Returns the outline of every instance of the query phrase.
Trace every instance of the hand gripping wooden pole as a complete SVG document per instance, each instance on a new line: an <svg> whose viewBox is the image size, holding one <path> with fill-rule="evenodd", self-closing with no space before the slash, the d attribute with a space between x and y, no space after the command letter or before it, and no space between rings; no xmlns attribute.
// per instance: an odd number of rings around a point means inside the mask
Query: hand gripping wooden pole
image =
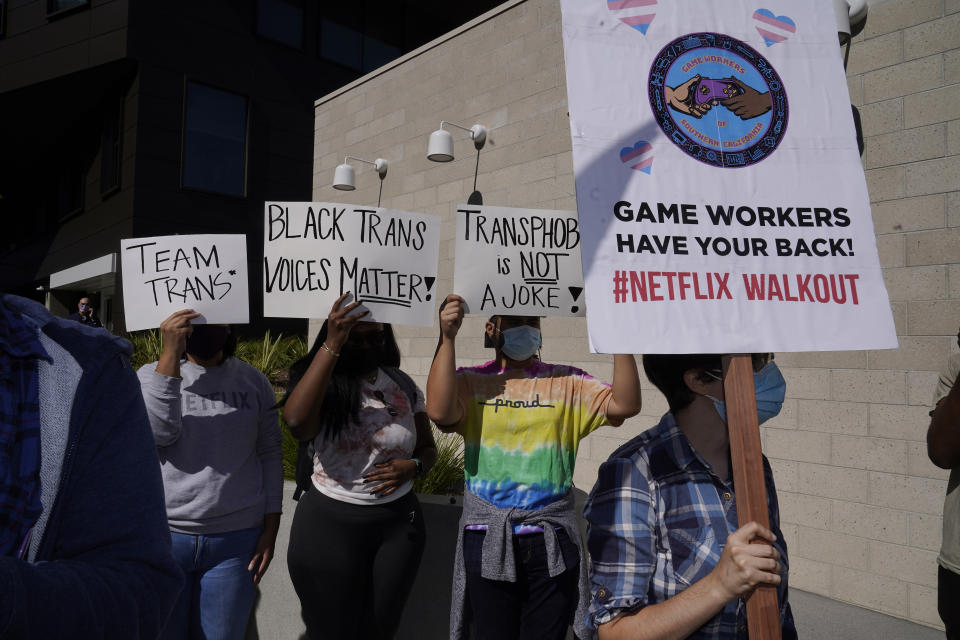
<svg viewBox="0 0 960 640"><path fill-rule="evenodd" d="M735 354L723 356L725 402L730 444L730 451L739 527L754 521L767 528L770 527L763 467L761 445L754 387L752 360L750 354ZM781 640L777 589L772 586L761 586L756 589L747 601L749 640Z"/></svg>

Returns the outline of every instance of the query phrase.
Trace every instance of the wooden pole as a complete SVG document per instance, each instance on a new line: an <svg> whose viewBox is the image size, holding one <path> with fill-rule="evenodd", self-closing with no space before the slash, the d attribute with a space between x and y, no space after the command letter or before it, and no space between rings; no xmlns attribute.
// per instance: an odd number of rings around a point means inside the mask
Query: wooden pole
<svg viewBox="0 0 960 640"><path fill-rule="evenodd" d="M725 402L730 444L732 470L737 506L738 524L742 526L752 521L770 529L759 428L753 379L752 359L748 353L723 356ZM750 640L781 640L777 589L772 586L761 586L756 589L747 601L747 613Z"/></svg>

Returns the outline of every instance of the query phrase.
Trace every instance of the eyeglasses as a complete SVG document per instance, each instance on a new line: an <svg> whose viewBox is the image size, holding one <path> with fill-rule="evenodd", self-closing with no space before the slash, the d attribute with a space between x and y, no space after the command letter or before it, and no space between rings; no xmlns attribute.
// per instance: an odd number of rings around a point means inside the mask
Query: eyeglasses
<svg viewBox="0 0 960 640"><path fill-rule="evenodd" d="M380 390L375 390L373 396L379 401L383 403L386 407L388 412L391 417L395 417L399 415L399 410L393 405L386 400L384 393Z"/></svg>
<svg viewBox="0 0 960 640"><path fill-rule="evenodd" d="M384 346L386 338L383 331L360 334L351 334L348 339L348 342L355 345L364 345L376 347Z"/></svg>
<svg viewBox="0 0 960 640"><path fill-rule="evenodd" d="M752 366L754 374L760 371L768 364L774 361L775 357L775 353L757 353L751 355ZM704 369L705 373L718 380L722 379L722 369Z"/></svg>
<svg viewBox="0 0 960 640"><path fill-rule="evenodd" d="M752 363L754 372L758 372L775 359L775 353L756 353L752 355Z"/></svg>

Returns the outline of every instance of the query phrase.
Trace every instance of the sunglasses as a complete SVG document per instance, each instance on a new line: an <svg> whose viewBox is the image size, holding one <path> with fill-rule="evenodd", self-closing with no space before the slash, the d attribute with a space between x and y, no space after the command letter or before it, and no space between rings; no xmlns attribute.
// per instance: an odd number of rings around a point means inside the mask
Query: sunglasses
<svg viewBox="0 0 960 640"><path fill-rule="evenodd" d="M380 390L375 390L373 396L379 401L383 403L386 407L388 412L391 417L395 417L399 415L399 410L393 405L386 400L384 393Z"/></svg>

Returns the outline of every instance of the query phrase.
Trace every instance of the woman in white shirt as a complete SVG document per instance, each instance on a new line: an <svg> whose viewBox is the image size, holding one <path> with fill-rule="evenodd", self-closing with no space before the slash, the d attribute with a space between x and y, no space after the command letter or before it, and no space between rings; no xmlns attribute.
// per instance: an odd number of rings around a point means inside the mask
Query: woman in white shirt
<svg viewBox="0 0 960 640"><path fill-rule="evenodd" d="M393 638L423 553L425 530L419 503L411 490L414 478L428 469L436 459L436 450L424 405L423 394L399 368L400 356L390 324L362 321L367 312L354 312L360 303L343 304L344 295L334 305L309 354L293 365L282 414L295 438L313 443L313 475L310 489L300 497L291 529L287 560L291 578L300 600L309 638Z"/></svg>

